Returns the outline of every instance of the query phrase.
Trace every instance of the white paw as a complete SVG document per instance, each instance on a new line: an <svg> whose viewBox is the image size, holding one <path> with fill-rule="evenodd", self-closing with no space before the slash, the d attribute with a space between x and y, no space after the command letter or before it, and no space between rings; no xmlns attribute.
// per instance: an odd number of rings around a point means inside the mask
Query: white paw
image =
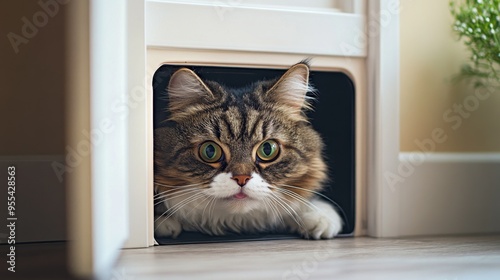
<svg viewBox="0 0 500 280"><path fill-rule="evenodd" d="M155 225L154 231L155 235L159 237L167 237L176 238L182 231L182 225L175 219L171 217L167 218L163 217L155 217L154 227Z"/></svg>
<svg viewBox="0 0 500 280"><path fill-rule="evenodd" d="M306 238L319 239L330 239L336 236L341 231L342 227L342 220L338 214L331 205L325 202L317 200L312 203L316 206L315 210L311 210L303 213L302 218L304 227L300 230L302 235Z"/></svg>

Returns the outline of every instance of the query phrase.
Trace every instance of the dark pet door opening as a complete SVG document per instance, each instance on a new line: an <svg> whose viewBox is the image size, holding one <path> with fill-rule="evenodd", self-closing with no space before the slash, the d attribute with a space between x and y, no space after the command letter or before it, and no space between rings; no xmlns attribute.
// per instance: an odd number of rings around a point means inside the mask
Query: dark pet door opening
<svg viewBox="0 0 500 280"><path fill-rule="evenodd" d="M321 193L334 201L336 208L343 220L344 226L340 236L349 236L353 234L355 222L355 91L353 83L347 75L341 72L327 71L310 71L310 82L317 91L316 100L313 104L314 110L307 113L312 125L321 135L325 143L325 159L328 165L330 181ZM156 72L153 78L153 117L154 129L162 127L167 116L168 102L166 98L166 92L170 77L175 71L182 67L189 68L198 74L202 79L215 81L230 87L243 87L259 80L265 80L278 78L285 73L287 69L267 69L182 65L163 65ZM159 244L203 243L210 242L222 242L248 240L262 240L292 238L299 238L299 235L287 234L233 235L219 236L211 236L193 232L182 232L176 239L168 238L156 238Z"/></svg>

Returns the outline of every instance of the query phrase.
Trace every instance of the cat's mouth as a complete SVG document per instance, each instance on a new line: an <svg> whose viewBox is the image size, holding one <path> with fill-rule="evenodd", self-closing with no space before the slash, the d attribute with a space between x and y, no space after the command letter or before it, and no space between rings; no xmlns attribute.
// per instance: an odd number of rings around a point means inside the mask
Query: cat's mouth
<svg viewBox="0 0 500 280"><path fill-rule="evenodd" d="M240 192L232 196L232 198L237 199L244 199L248 197L246 194L241 191Z"/></svg>
<svg viewBox="0 0 500 280"><path fill-rule="evenodd" d="M229 196L224 199L228 200L239 200L250 199L250 197L242 191L239 192L239 193Z"/></svg>

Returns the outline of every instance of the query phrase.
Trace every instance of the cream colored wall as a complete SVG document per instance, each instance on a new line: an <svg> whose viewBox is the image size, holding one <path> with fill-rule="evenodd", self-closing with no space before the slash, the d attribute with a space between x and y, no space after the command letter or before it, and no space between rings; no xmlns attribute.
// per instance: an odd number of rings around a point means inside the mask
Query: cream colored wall
<svg viewBox="0 0 500 280"><path fill-rule="evenodd" d="M453 85L449 80L459 70L461 65L467 61L469 55L461 42L456 41L456 37L451 31L452 18L449 11L447 0L401 0L400 28L401 58L401 94L400 105L401 151L416 151L424 149L432 149L432 144L428 141L420 148L418 144L434 136L435 151L442 152L475 152L500 151L500 91L495 92L485 97L466 85ZM463 106L463 112L459 112L459 106Z"/></svg>

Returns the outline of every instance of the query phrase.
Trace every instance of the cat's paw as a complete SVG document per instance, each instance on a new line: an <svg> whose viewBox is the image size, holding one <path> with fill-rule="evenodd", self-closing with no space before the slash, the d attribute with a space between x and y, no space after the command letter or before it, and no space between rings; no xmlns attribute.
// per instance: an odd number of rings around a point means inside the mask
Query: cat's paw
<svg viewBox="0 0 500 280"><path fill-rule="evenodd" d="M325 202L317 200L312 203L316 206L314 209L302 214L303 228L299 231L305 238L312 239L330 239L336 236L341 231L342 227L342 220L338 214L333 207L329 204Z"/></svg>
<svg viewBox="0 0 500 280"><path fill-rule="evenodd" d="M182 231L182 226L179 221L178 222L175 218L169 217L170 218L162 217L155 217L155 222L154 224L155 228L154 230L155 236L162 237L167 237L176 238Z"/></svg>

